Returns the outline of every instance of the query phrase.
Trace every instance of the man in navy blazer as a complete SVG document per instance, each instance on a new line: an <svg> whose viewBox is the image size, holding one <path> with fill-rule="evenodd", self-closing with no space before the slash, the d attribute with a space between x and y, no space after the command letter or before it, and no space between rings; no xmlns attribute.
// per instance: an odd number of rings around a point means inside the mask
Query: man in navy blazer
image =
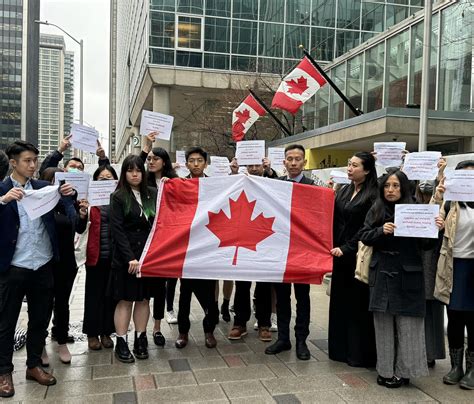
<svg viewBox="0 0 474 404"><path fill-rule="evenodd" d="M52 262L58 255L58 251L53 210L31 221L22 205L18 203L25 194L25 190L41 189L50 183L32 179L38 165L38 149L30 143L17 140L6 149L12 171L11 175L0 184L0 258L0 397L12 397L15 391L12 378L13 366L12 362L14 334L24 296L27 296L28 312L27 364L26 378L44 385L56 384L56 379L41 368L41 355L49 319L49 308L51 304L53 287ZM74 192L70 184L63 184L60 189L62 196L71 196Z"/></svg>

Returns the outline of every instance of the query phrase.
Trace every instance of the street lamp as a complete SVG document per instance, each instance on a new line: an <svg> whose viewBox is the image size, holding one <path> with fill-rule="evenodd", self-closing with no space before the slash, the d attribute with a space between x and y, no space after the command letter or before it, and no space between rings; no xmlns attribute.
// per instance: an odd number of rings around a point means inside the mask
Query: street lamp
<svg viewBox="0 0 474 404"><path fill-rule="evenodd" d="M80 46L80 94L79 117L79 121L82 126L83 124L83 40L78 40L71 35L61 27L55 24L45 21L35 20L35 23L45 25L56 27L58 29L68 36Z"/></svg>

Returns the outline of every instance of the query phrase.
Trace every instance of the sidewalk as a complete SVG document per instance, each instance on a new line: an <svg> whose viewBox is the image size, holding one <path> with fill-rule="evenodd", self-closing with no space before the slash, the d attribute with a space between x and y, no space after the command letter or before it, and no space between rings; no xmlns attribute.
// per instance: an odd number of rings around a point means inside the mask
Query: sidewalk
<svg viewBox="0 0 474 404"><path fill-rule="evenodd" d="M201 402L224 403L331 403L376 402L419 403L424 402L463 403L474 403L474 392L462 390L456 386L447 386L442 383L442 376L449 370L449 360L439 361L428 377L416 380L408 387L391 390L377 385L375 369L352 368L347 365L327 360L327 345L328 299L323 286L311 286L312 307L310 340L308 344L312 354L311 360L305 362L297 360L294 350L274 356L268 356L263 353L267 343L260 342L253 328L254 318L248 324L249 335L243 340L230 342L226 337L230 325L221 321L216 329L217 349L206 349L201 323L202 313L194 298L193 302L190 344L180 351L173 346L177 333L177 325L170 326L164 320L162 330L167 339L166 348L156 348L151 337L151 321L149 327L150 359L129 365L121 364L115 360L112 350L89 352L86 340L68 345L74 357L70 365L60 364L49 337L47 347L53 372L59 381L56 386L44 387L24 379L26 348L16 353L14 357L15 371L14 378L16 394L12 399L0 399L2 403L20 402L25 403L41 402L54 403L92 403L96 404ZM82 320L85 271L79 271L71 300L71 323L76 324ZM26 306L22 315L22 324L26 325Z"/></svg>

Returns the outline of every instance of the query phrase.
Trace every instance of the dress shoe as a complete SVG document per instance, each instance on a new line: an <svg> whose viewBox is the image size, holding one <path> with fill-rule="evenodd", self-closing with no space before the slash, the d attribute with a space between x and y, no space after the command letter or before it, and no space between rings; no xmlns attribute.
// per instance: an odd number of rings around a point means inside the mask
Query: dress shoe
<svg viewBox="0 0 474 404"><path fill-rule="evenodd" d="M60 359L62 363L66 364L70 364L71 362L72 357L66 344L59 344L58 347L58 354Z"/></svg>
<svg viewBox="0 0 474 404"><path fill-rule="evenodd" d="M88 348L91 350L101 350L102 348L101 342L100 342L98 337L89 337L88 340Z"/></svg>
<svg viewBox="0 0 474 404"><path fill-rule="evenodd" d="M49 367L49 358L45 348L44 346L41 356L41 366L44 367Z"/></svg>
<svg viewBox="0 0 474 404"><path fill-rule="evenodd" d="M270 327L259 327L258 330L258 337L261 341L266 342L270 342L272 339L272 334L269 328Z"/></svg>
<svg viewBox="0 0 474 404"><path fill-rule="evenodd" d="M148 342L146 334L146 332L142 332L139 334L135 331L135 336L133 353L137 359L148 359L149 356L148 351Z"/></svg>
<svg viewBox="0 0 474 404"><path fill-rule="evenodd" d="M265 349L265 354L272 355L274 355L282 352L285 351L291 350L292 347L290 341L277 340L276 342Z"/></svg>
<svg viewBox="0 0 474 404"><path fill-rule="evenodd" d="M42 385L48 386L57 384L56 383L56 378L50 374L46 372L40 367L36 367L32 368L27 368L26 373L26 379L29 380L33 380L37 382Z"/></svg>
<svg viewBox="0 0 474 404"><path fill-rule="evenodd" d="M178 337L175 342L175 346L180 349L186 347L188 343L188 333L185 333L181 334L181 332L178 336Z"/></svg>
<svg viewBox="0 0 474 404"><path fill-rule="evenodd" d="M117 359L121 362L126 363L131 363L135 362L135 361L134 357L130 351L126 340L122 337L117 337L116 341L115 350L115 355Z"/></svg>
<svg viewBox="0 0 474 404"><path fill-rule="evenodd" d="M101 345L105 348L108 349L110 349L114 347L114 343L110 336L106 335L102 335L100 338Z"/></svg>
<svg viewBox="0 0 474 404"><path fill-rule="evenodd" d="M15 393L14 386L11 373L6 373L8 374L4 374L0 375L0 397L6 398L8 397L12 397Z"/></svg>
<svg viewBox="0 0 474 404"><path fill-rule="evenodd" d="M159 331L154 331L153 334L153 338L155 345L162 347L165 346L166 342L165 338L161 332Z"/></svg>
<svg viewBox="0 0 474 404"><path fill-rule="evenodd" d="M385 378L379 375L377 377L377 384L381 386L385 386L386 381L391 379L387 378Z"/></svg>
<svg viewBox="0 0 474 404"><path fill-rule="evenodd" d="M205 346L208 348L214 348L217 346L217 342L212 332L208 333L205 333Z"/></svg>
<svg viewBox="0 0 474 404"><path fill-rule="evenodd" d="M389 379L385 379L385 381L384 386L388 388L398 388L404 385L408 385L410 380L411 379L405 378L400 378L396 376L393 376L393 377Z"/></svg>
<svg viewBox="0 0 474 404"><path fill-rule="evenodd" d="M296 354L298 359L303 360L309 360L311 357L310 352L305 341L296 341Z"/></svg>
<svg viewBox="0 0 474 404"><path fill-rule="evenodd" d="M240 339L248 334L246 327L240 326L233 326L231 330L228 335L228 339L231 340L240 340Z"/></svg>

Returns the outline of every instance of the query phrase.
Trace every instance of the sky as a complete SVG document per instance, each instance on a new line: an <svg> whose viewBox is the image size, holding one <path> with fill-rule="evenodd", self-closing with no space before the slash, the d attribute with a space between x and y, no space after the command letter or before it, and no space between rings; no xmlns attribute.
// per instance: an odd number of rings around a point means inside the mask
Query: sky
<svg viewBox="0 0 474 404"><path fill-rule="evenodd" d="M84 122L98 130L106 146L108 137L109 95L109 66L110 0L41 0L41 21L46 20L59 26L78 40L84 40ZM79 89L80 79L79 72L80 66L79 45L65 35L55 27L40 25L40 33L59 34L64 36L67 50L75 52L75 108L74 113L75 119L79 119Z"/></svg>

